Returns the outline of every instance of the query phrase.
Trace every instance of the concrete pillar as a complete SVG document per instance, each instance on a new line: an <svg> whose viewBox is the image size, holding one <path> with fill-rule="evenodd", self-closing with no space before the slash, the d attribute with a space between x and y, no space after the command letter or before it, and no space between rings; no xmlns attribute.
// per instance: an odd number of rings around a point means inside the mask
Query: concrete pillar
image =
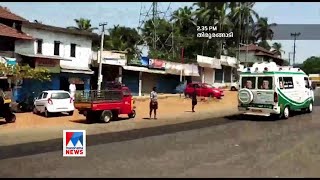
<svg viewBox="0 0 320 180"><path fill-rule="evenodd" d="M142 96L142 72L139 72L139 96Z"/></svg>
<svg viewBox="0 0 320 180"><path fill-rule="evenodd" d="M119 66L119 79L118 79L121 84L122 82L122 68L123 67Z"/></svg>
<svg viewBox="0 0 320 180"><path fill-rule="evenodd" d="M233 83L233 75L234 69L235 68L231 67L231 75L230 73L231 77L231 83Z"/></svg>
<svg viewBox="0 0 320 180"><path fill-rule="evenodd" d="M212 69L213 73L212 71L212 86L215 82L215 73L216 69Z"/></svg>
<svg viewBox="0 0 320 180"><path fill-rule="evenodd" d="M203 66L201 74L202 76L202 81L201 79L202 83L205 83L205 68Z"/></svg>
<svg viewBox="0 0 320 180"><path fill-rule="evenodd" d="M224 74L225 74L224 70L224 66L222 66L222 83L224 83Z"/></svg>

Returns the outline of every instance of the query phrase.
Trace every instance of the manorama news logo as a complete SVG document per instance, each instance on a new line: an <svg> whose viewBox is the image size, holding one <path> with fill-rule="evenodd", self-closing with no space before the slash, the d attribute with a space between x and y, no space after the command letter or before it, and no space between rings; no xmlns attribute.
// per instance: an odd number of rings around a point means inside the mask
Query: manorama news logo
<svg viewBox="0 0 320 180"><path fill-rule="evenodd" d="M66 157L85 157L86 155L86 131L84 130L63 130L63 156Z"/></svg>

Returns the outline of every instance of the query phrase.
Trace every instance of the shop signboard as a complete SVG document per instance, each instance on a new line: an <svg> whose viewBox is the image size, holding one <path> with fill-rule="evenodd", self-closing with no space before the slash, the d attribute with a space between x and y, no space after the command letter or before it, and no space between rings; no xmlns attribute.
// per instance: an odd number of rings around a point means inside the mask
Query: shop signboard
<svg viewBox="0 0 320 180"><path fill-rule="evenodd" d="M53 59L41 58L36 58L35 61L35 67L38 68L43 68L47 69L50 73L60 73L60 60Z"/></svg>
<svg viewBox="0 0 320 180"><path fill-rule="evenodd" d="M125 66L127 61L126 59L122 59L110 58L103 58L102 64L103 62L103 64L114 65L121 66Z"/></svg>
<svg viewBox="0 0 320 180"><path fill-rule="evenodd" d="M147 57L141 57L139 58L135 58L129 61L131 62L128 62L128 66L129 65L144 67L148 67L149 65L149 58Z"/></svg>
<svg viewBox="0 0 320 180"><path fill-rule="evenodd" d="M149 62L149 68L156 69L163 69L164 71L166 64L167 63L163 60L157 59L150 59Z"/></svg>
<svg viewBox="0 0 320 180"><path fill-rule="evenodd" d="M70 83L74 82L74 84L84 84L84 82L81 78L75 77L70 77L69 80Z"/></svg>

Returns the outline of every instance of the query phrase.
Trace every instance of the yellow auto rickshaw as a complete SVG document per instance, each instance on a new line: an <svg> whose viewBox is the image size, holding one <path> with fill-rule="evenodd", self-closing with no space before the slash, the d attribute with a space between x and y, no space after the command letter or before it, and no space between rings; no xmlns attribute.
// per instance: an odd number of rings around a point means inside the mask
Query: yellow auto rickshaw
<svg viewBox="0 0 320 180"><path fill-rule="evenodd" d="M11 104L11 97L7 95L12 92L9 91L8 93L8 91L6 92L1 89L0 90L0 117L4 118L7 123L14 123L16 119L16 117L14 113L12 112L10 104Z"/></svg>

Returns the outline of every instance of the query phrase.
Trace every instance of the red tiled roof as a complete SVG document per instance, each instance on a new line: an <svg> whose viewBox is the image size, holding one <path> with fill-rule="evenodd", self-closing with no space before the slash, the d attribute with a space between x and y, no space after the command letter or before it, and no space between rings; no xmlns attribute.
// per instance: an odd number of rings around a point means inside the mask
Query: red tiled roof
<svg viewBox="0 0 320 180"><path fill-rule="evenodd" d="M27 20L11 12L7 9L1 6L0 7L0 18L12 20L17 21L27 21Z"/></svg>
<svg viewBox="0 0 320 180"><path fill-rule="evenodd" d="M48 25L43 24L39 23L35 23L27 21L25 22L23 22L22 25L23 27L27 27L31 28L47 30L50 31L59 32L71 34L87 36L94 37L99 37L99 35L95 33L91 32L77 30L65 28L59 27Z"/></svg>
<svg viewBox="0 0 320 180"><path fill-rule="evenodd" d="M267 56L275 59L284 60L276 56L269 53L265 53L260 51L260 52L255 53L256 56Z"/></svg>
<svg viewBox="0 0 320 180"><path fill-rule="evenodd" d="M253 44L249 44L251 45L245 46L240 47L240 51L246 51L248 48L248 51L261 51L269 54L273 54L273 53L259 46Z"/></svg>
<svg viewBox="0 0 320 180"><path fill-rule="evenodd" d="M22 39L31 40L34 39L30 36L25 34L26 33L19 32L19 31L15 29L0 23L0 36L13 37L13 38Z"/></svg>

